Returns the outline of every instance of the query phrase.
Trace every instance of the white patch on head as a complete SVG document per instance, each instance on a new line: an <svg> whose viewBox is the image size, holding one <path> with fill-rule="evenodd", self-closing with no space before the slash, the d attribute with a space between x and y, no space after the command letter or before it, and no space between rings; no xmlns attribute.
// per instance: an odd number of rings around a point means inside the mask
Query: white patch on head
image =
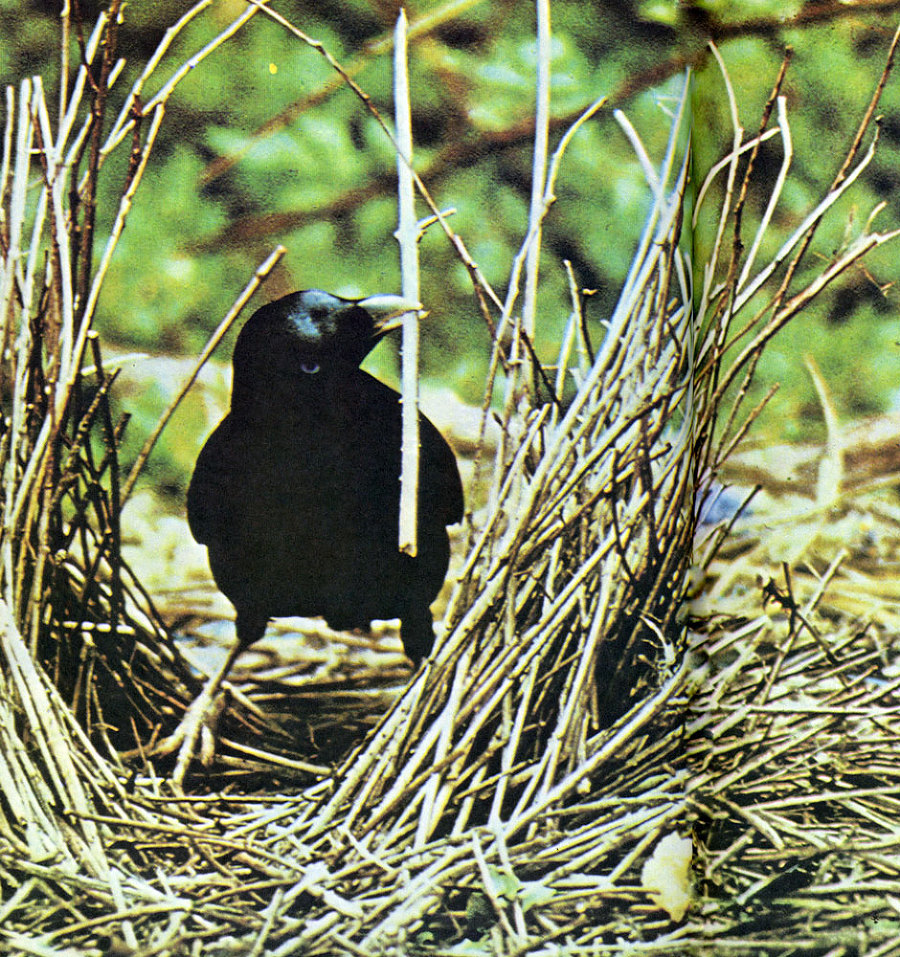
<svg viewBox="0 0 900 957"><path fill-rule="evenodd" d="M302 295L296 307L289 315L296 333L299 337L312 343L319 341L322 336L327 337L332 336L337 332L336 313L345 305L338 298L319 290L309 290Z"/></svg>

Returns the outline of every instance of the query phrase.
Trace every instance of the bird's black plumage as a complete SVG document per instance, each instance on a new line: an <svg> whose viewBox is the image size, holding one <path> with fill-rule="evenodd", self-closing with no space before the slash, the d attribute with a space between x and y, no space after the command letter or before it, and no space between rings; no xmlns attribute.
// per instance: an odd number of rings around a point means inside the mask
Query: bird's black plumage
<svg viewBox="0 0 900 957"><path fill-rule="evenodd" d="M433 642L431 606L444 580L450 560L447 527L463 518L463 494L453 451L428 419L420 415L420 458L418 494L418 554L413 558L398 551L398 530L401 460L401 412L398 394L358 367L384 331L372 314L376 303L397 297L380 297L355 303L314 289L289 295L259 309L244 326L236 342L231 410L201 450L188 493L188 519L195 539L207 546L211 570L219 587L236 608L239 648L261 638L269 618L295 615L322 616L335 629L366 626L374 619L400 618L403 646L414 663L429 653Z"/></svg>

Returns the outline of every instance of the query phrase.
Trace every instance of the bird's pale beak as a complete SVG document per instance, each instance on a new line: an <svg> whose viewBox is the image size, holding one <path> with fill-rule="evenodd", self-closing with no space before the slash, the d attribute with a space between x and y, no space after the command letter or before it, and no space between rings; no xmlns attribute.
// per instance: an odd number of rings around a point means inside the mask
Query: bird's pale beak
<svg viewBox="0 0 900 957"><path fill-rule="evenodd" d="M366 310L375 321L375 335L380 337L402 325L402 317L411 312L423 313L423 308L421 304L397 295L377 294L358 301L357 305Z"/></svg>

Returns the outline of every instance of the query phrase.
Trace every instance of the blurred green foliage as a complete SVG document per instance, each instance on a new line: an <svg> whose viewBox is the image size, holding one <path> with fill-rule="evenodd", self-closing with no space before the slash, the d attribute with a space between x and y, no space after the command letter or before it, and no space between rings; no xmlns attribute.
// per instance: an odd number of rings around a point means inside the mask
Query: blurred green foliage
<svg viewBox="0 0 900 957"><path fill-rule="evenodd" d="M776 44L771 36L746 36L721 47L739 106L741 123L749 134L756 130L787 45L794 53L784 88L794 156L791 172L762 249L762 257L774 255L783 240L819 202L841 166L882 71L895 26L853 18L803 30L782 31ZM821 439L825 433L820 403L803 359L810 354L818 363L840 415L847 419L899 408L898 373L900 366L900 329L897 322L899 249L890 243L844 275L773 340L764 357L750 399L756 402L773 383L780 386L760 425L781 440ZM882 201L887 205L874 219L874 228L885 232L900 225L900 193L897 188L900 151L900 78L892 76L880 103L880 144L873 161L854 188L823 221L792 287L797 290L858 234ZM726 151L732 135L725 90L718 66L710 60L697 73L694 101L696 167L705 170ZM783 159L781 138L773 137L760 150L758 176L762 183L774 183ZM757 188L750 195L742 236L748 246L769 199L769 190ZM707 220L696 233L695 252L699 263L710 240L712 224Z"/></svg>
<svg viewBox="0 0 900 957"><path fill-rule="evenodd" d="M104 338L124 350L196 354L257 265L279 241L289 250L257 301L311 285L354 296L398 289L393 151L374 119L317 52L260 14L184 80L169 107L162 132L106 283L96 322ZM729 148L731 129L719 68L703 50L704 30L722 23L731 30L721 44L747 131L755 129L787 43L796 52L785 86L795 150L794 168L764 251L772 252L829 186L881 71L892 31L883 12L838 17L791 32L777 26L808 3L635 0L608 3L554 0L552 147L579 112L602 94L613 101L575 135L562 167L555 205L546 221L537 347L551 363L571 305L563 261L569 260L581 286L597 291L586 303L592 334L598 340L627 270L648 206L647 183L610 109L622 106L655 159L662 155L683 77L681 55L700 58L694 98L696 169L705 170ZM455 208L452 224L500 296L525 228L530 192L535 49L533 5L519 0L421 0L408 6L412 26L411 75L417 166L440 208ZM813 352L846 416L882 410L894 404L897 361L896 289L879 290L896 278L895 256L889 249L830 289L804 318L777 337L757 376L757 394L775 380L783 383L769 419L794 438L808 436L822 418L801 355ZM481 398L490 346L464 267L438 227L431 227L421 243L423 300L434 316L423 334L423 375L442 378L470 402ZM343 63L388 121L392 113L390 40L397 4L374 0L313 3L272 4ZM900 87L892 80L883 101L883 146L860 186L816 237L807 268L832 254L883 199L882 229L900 221ZM51 91L58 82L58 2L0 0L0 79L9 84L38 71ZM126 4L117 52L128 61L112 96L113 115L169 25L191 6L184 0ZM145 91L145 100L191 55L244 9L243 0L218 0L180 35ZM187 447L157 452L155 480L177 487L199 442L196 407L166 441ZM108 159L101 182L97 250L106 241L126 172L127 148ZM777 137L760 152L760 185L751 198L744 235L757 223L782 157ZM396 374L394 347L381 346L372 361L383 373ZM131 444L137 448L159 395L137 414ZM81 0L86 22L100 6ZM698 252L709 238L707 222L698 233ZM231 342L224 343L217 358L227 361Z"/></svg>

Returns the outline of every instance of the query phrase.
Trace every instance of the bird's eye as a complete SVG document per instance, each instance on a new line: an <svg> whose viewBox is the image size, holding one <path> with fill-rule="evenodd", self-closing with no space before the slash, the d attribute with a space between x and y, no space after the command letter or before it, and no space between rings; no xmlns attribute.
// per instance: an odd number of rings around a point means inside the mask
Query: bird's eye
<svg viewBox="0 0 900 957"><path fill-rule="evenodd" d="M327 308L323 306L313 306L308 310L308 314L313 321L316 322L320 321L326 318L329 312Z"/></svg>
<svg viewBox="0 0 900 957"><path fill-rule="evenodd" d="M303 362L301 365L301 369L304 373L309 374L314 374L320 372L320 367L317 363L311 362Z"/></svg>

